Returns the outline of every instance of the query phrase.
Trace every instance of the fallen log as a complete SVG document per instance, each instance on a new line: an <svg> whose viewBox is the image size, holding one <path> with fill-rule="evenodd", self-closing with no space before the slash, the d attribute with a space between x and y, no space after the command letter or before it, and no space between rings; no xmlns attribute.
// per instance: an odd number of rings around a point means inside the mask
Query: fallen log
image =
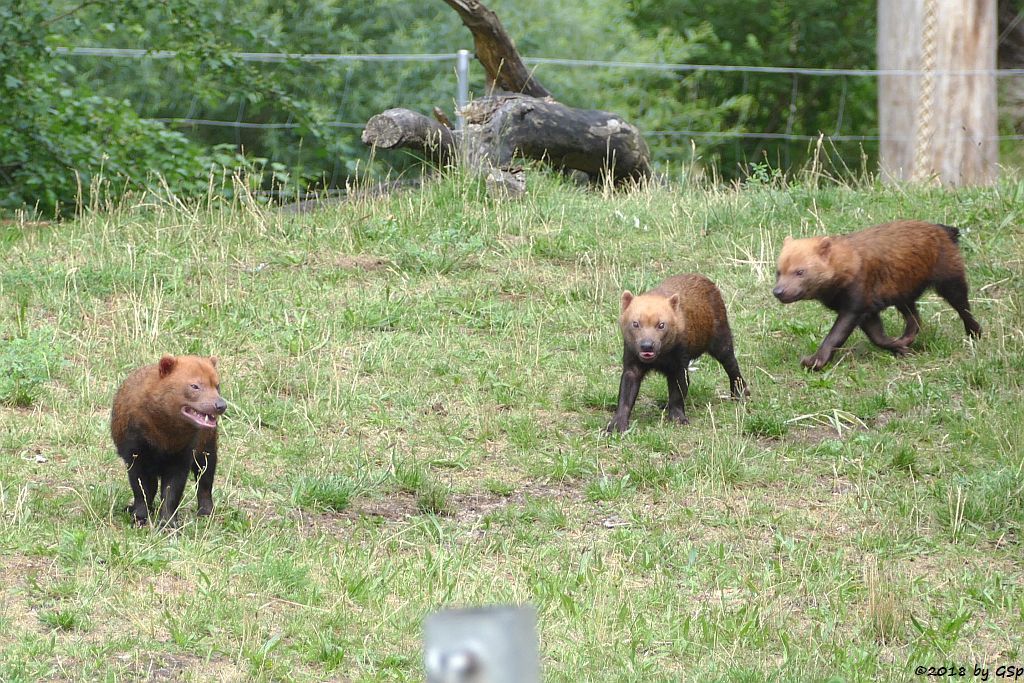
<svg viewBox="0 0 1024 683"><path fill-rule="evenodd" d="M639 129L616 114L597 110L576 109L557 102L524 65L511 38L494 12L476 0L444 0L460 17L473 36L476 56L485 69L490 90L499 91L471 102L459 112L464 117L465 129L455 132L423 115L404 109L392 109L371 118L361 137L365 144L388 149L407 147L427 154L442 166L457 161L491 178L491 185L505 188L507 196L519 196L525 189L525 177L520 171L509 175L500 172L512 171L518 158L542 161L566 172L585 173L590 181L607 178L615 182L648 179L652 174L649 149Z"/></svg>
<svg viewBox="0 0 1024 683"><path fill-rule="evenodd" d="M369 120L361 135L362 142L369 146L384 149L408 148L419 152L435 163L442 166L448 165L453 159L456 148L456 142L451 130L437 121L421 114L402 108L393 108L376 115Z"/></svg>
<svg viewBox="0 0 1024 683"><path fill-rule="evenodd" d="M466 124L463 131L454 132L427 116L405 109L390 109L371 118L362 134L362 142L385 149L410 148L425 154L441 166L454 162L461 149L461 159L469 168L486 173L492 168L507 169L515 165L518 158L542 161L564 171L582 171L592 180L608 177L614 182L648 179L652 172L648 147L640 131L617 115L605 111L576 109L549 99L507 94L477 99L461 111Z"/></svg>
<svg viewBox="0 0 1024 683"><path fill-rule="evenodd" d="M638 180L650 177L651 170L649 150L640 131L617 115L605 111L576 109L547 98L537 98L520 95L499 95L475 100L462 110L466 125L461 141L467 163L474 168L493 167L506 168L512 165L517 157L544 161L561 170L576 170L585 172L593 179L607 175L616 182L626 179Z"/></svg>

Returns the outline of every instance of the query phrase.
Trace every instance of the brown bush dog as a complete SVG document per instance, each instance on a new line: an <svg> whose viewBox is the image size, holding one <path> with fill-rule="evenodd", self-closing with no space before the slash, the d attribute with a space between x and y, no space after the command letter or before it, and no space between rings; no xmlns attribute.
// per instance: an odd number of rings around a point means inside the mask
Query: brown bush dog
<svg viewBox="0 0 1024 683"><path fill-rule="evenodd" d="M670 277L649 292L636 296L627 291L622 294L619 322L624 341L623 364L617 409L607 429L609 433L625 431L644 376L652 369L667 377L669 395L668 410L670 419L682 424L689 423L683 407L688 390L688 364L706 352L721 364L729 377L731 395L736 399L750 394L738 367L724 302L717 287L706 277L694 273Z"/></svg>
<svg viewBox="0 0 1024 683"><path fill-rule="evenodd" d="M225 412L228 403L219 395L219 381L215 358L164 355L158 363L137 368L123 383L115 396L111 417L111 432L118 454L125 461L134 499L128 510L138 525L145 525L154 506L159 486L161 499L158 521L163 525L173 523L191 470L197 479L198 515L210 515L213 510L212 490L217 461L217 418Z"/></svg>
<svg viewBox="0 0 1024 683"><path fill-rule="evenodd" d="M958 247L959 231L953 227L916 220L901 220L872 227L842 236L798 239L785 238L779 258L773 295L784 304L814 298L839 315L815 354L801 358L802 366L818 371L829 362L835 349L843 345L858 325L873 343L898 355L904 355L920 330L920 317L915 303L930 286L956 310L963 322L966 333L973 337L981 336L981 327L970 312L964 263ZM902 335L894 340L885 334L880 312L894 305L906 321Z"/></svg>

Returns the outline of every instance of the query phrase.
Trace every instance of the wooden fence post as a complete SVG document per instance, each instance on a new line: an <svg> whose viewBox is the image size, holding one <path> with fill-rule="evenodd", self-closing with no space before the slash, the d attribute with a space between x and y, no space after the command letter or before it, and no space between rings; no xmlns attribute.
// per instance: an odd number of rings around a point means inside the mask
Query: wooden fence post
<svg viewBox="0 0 1024 683"><path fill-rule="evenodd" d="M883 75L879 77L879 121L881 137L880 161L882 176L886 182L933 179L950 186L989 184L996 180L998 155L995 69L997 44L996 0L878 0L878 69L922 72L914 75Z"/></svg>

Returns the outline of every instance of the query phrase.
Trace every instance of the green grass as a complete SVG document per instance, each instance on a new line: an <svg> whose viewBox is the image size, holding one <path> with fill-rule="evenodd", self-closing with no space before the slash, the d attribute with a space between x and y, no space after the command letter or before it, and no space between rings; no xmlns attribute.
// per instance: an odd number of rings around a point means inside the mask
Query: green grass
<svg viewBox="0 0 1024 683"><path fill-rule="evenodd" d="M1010 178L989 189L834 187L769 179L740 189L654 189L604 194L584 192L535 171L522 202L495 202L475 180L456 175L422 190L295 215L241 202L189 208L157 195L63 224L0 224L0 680L422 681L421 626L424 615L443 606L530 602L537 605L545 681L804 680L910 680L915 666L1020 663L1024 625L1024 420L1023 182ZM823 338L832 316L814 302L781 307L770 297L775 256L784 236L846 231L899 217L922 218L961 226L974 308L985 336L971 343L952 310L931 293L920 304L925 330L906 359L879 352L858 331L825 372L808 375L798 364ZM174 533L132 528L123 510L131 494L107 432L112 395L129 370L164 353L215 354L230 408L223 422L213 518L196 519L194 490L186 496L183 527ZM726 373L709 357L693 372L686 428L666 420L666 383L654 377L643 385L628 434L603 435L616 401L621 347L616 321L621 290L642 291L671 273L704 272L723 289L751 399L729 401Z"/></svg>

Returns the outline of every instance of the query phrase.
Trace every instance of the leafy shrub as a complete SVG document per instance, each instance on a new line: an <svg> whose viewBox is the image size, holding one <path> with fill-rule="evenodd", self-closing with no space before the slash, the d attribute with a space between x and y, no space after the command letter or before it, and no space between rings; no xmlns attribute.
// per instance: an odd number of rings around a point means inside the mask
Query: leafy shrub
<svg viewBox="0 0 1024 683"><path fill-rule="evenodd" d="M177 194L206 196L212 177L262 172L262 159L250 160L235 152L232 144L206 149L159 122L142 120L126 101L97 95L85 84L74 85L76 69L68 62L59 60L48 47L58 36L59 19L64 18L47 2L25 0L16 12L8 6L0 7L0 100L0 188L0 209L30 208L45 214L55 214L63 204L73 206L80 199L88 203L91 193L100 189L108 196L157 184ZM280 169L269 169L276 178Z"/></svg>

